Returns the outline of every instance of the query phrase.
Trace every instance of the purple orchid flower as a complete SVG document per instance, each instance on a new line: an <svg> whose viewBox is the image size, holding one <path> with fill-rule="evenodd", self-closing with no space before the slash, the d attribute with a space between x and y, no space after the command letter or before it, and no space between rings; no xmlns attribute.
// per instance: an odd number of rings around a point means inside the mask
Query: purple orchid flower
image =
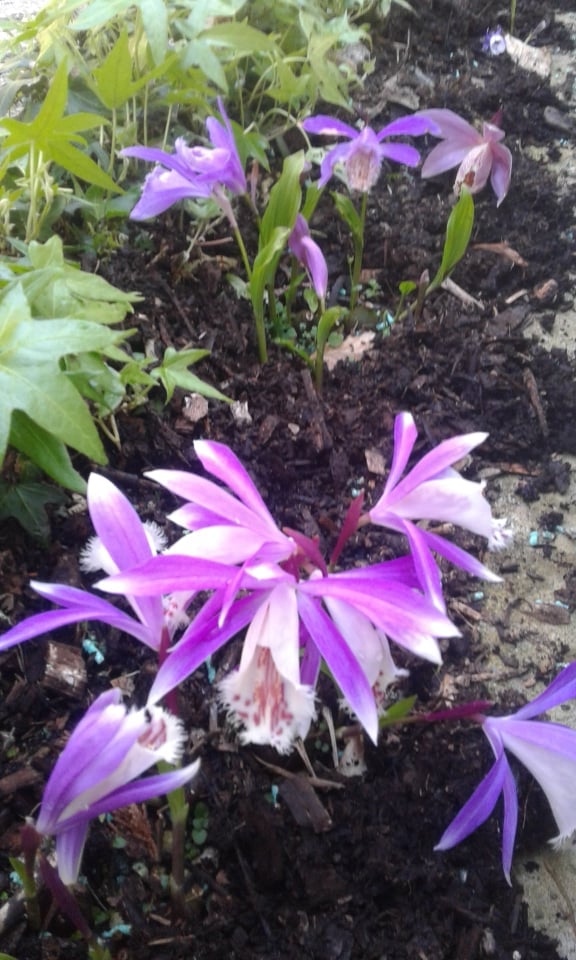
<svg viewBox="0 0 576 960"><path fill-rule="evenodd" d="M246 178L236 145L232 128L221 99L217 100L223 123L210 116L206 123L212 147L188 147L182 137L175 140L175 153L171 154L156 148L137 146L121 150L119 155L155 162L156 166L146 179L141 197L129 216L138 221L158 215L180 200L188 198L205 198L212 196L219 204L232 223L235 224L230 204L223 190L228 189L234 194L243 194L247 192Z"/></svg>
<svg viewBox="0 0 576 960"><path fill-rule="evenodd" d="M473 194L483 189L489 178L499 206L504 199L509 189L512 167L512 154L501 142L506 134L498 127L496 117L494 122L483 124L482 134L456 113L447 109L428 109L416 115L428 119L436 125L437 131L431 131L433 136L439 137L443 142L434 147L423 164L422 178L434 177L458 165L454 189L457 195L464 185Z"/></svg>
<svg viewBox="0 0 576 960"><path fill-rule="evenodd" d="M296 222L288 241L289 249L298 260L302 263L309 275L316 294L321 301L325 300L328 282L328 270L325 258L318 244L312 239L308 225L304 217L298 213Z"/></svg>
<svg viewBox="0 0 576 960"><path fill-rule="evenodd" d="M483 496L484 484L466 480L451 466L486 439L487 434L480 432L457 436L444 441L426 455L401 479L417 438L417 431L413 417L408 413L401 413L396 417L394 429L394 452L390 472L382 495L367 514L371 522L402 532L407 536L419 575L422 588L442 608L441 589L430 551L436 552L472 574L497 583L501 579L469 554L437 535L415 526L412 520L432 520L452 523L487 538L489 549L500 549L506 546L512 535L505 519L494 519L489 503Z"/></svg>
<svg viewBox="0 0 576 960"><path fill-rule="evenodd" d="M416 114L412 116L400 117L377 132L367 125L360 131L337 119L324 115L320 115L306 119L302 126L306 132L317 135L346 137L350 142L337 145L328 152L322 161L318 186L323 187L332 177L336 164L343 164L349 189L367 193L373 188L379 177L383 159L387 159L410 166L416 166L420 158L418 151L411 146L399 143L383 143L386 137L403 135L417 136L429 133L440 135L433 120L422 114Z"/></svg>
<svg viewBox="0 0 576 960"><path fill-rule="evenodd" d="M54 768L46 786L35 829L40 836L55 836L59 876L66 885L76 882L90 821L101 814L171 792L189 782L198 772L200 760L171 772L136 780L156 762L179 763L186 735L179 721L160 707L151 705L139 710L125 711L119 690L115 689L99 695L72 733Z"/></svg>
<svg viewBox="0 0 576 960"><path fill-rule="evenodd" d="M275 563L250 564L249 569L240 571L234 583L237 599L226 597L226 590L215 593L176 644L158 672L150 694L150 702L157 702L194 672L214 652L245 627L249 627L239 670L223 682L220 695L237 722L245 724L244 741L273 744L278 750L289 750L295 737L305 734L313 714L314 687L321 658L325 661L347 702L374 742L378 733L378 711L372 686L379 676L381 652L369 653L378 658L377 668L366 664L367 648L355 634L352 616L346 621L345 613L350 607L377 630L413 653L439 664L441 657L436 637L455 636L458 632L446 615L418 592L418 580L410 557L355 571L324 575L318 569L306 580L301 580ZM188 590L206 561L201 558L166 553L149 561L140 568L102 580L97 586L113 592L140 595L163 593L169 583L171 590ZM299 659L302 642L305 648L306 671ZM331 616L330 600L338 601L336 617Z"/></svg>
<svg viewBox="0 0 576 960"><path fill-rule="evenodd" d="M518 819L518 799L514 778L505 753L505 749L515 755L537 780L548 800L560 834L550 842L557 845L572 835L576 829L576 731L556 723L533 722L533 717L576 697L576 663L571 663L556 678L543 693L512 715L500 717L487 717L480 713L475 719L481 724L496 759L492 768L444 833L435 850L447 850L464 840L486 820L493 810L502 792L504 804L502 839L502 857L504 873L509 884L513 851Z"/></svg>
<svg viewBox="0 0 576 960"><path fill-rule="evenodd" d="M146 475L188 502L169 515L169 520L193 531L176 542L167 552L197 557L229 564L266 561L282 562L297 554L303 541L311 554L318 554L315 545L304 537L298 537L299 544L293 537L280 531L248 473L235 455L226 445L214 441L198 440L194 442L194 449L204 468L219 480L227 485L231 493L212 481L189 472L172 470L152 470Z"/></svg>
<svg viewBox="0 0 576 960"><path fill-rule="evenodd" d="M176 631L186 621L185 610L196 590L209 589L227 583L235 573L233 568L207 562L196 588L183 594L168 593L164 599L161 595L136 597L128 595L126 599L136 616L127 615L106 600L87 591L64 584L55 584L31 581L32 588L42 597L60 605L60 609L33 615L12 628L0 637L0 652L17 644L70 624L93 620L108 624L134 637L159 653L169 645ZM89 478L87 496L89 513L98 537L91 540L81 556L81 564L86 569L100 569L111 574L143 564L154 555L163 544L155 527L142 523L133 507L120 491L103 476L93 473Z"/></svg>
<svg viewBox="0 0 576 960"><path fill-rule="evenodd" d="M491 56L499 56L506 52L506 38L502 28L499 24L496 28L487 30L484 37L482 45L482 52L487 53Z"/></svg>

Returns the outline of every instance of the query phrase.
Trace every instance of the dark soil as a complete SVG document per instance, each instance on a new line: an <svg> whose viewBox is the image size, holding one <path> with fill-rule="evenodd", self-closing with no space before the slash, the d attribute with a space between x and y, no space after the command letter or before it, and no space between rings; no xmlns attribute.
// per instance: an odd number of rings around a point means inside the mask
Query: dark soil
<svg viewBox="0 0 576 960"><path fill-rule="evenodd" d="M474 244L505 243L524 260L523 267L492 251L472 249L452 278L484 306L468 308L445 291L432 295L421 316L393 325L358 363L342 363L327 376L321 400L296 359L272 346L269 364L259 368L249 312L226 284L221 259L204 254L184 263L186 243L174 211L148 229L153 253L141 253L141 227L131 227L131 242L99 268L116 286L144 293L137 317L143 344L210 346L213 356L198 369L201 376L247 406L252 422L235 423L228 406L211 403L209 413L195 424L184 415L183 395L119 418L122 449L111 448L108 474L131 498L143 518L162 519L170 500L141 476L151 466L198 468L191 443L199 436L226 441L248 467L277 520L332 544L354 487L364 487L369 498L382 480L367 470L366 450L377 448L389 463L393 417L400 410L412 410L420 430L419 452L455 433L486 429L491 436L474 456L473 475L483 466L519 475L518 495L534 500L545 490L565 491L569 474L561 454L576 452L576 391L573 368L562 351L547 352L525 328L529 312L547 330L569 303L566 281L573 257L571 208L547 168L567 134L546 124L545 107L564 109L545 82L513 65L507 57L489 58L479 52L484 31L502 16L500 3L428 0L417 18L394 13L384 36L374 36L379 64L358 109L377 127L404 110L392 104L373 115L385 78L398 71L396 42L412 41L400 77L425 106L449 106L472 120L489 119L500 109L515 165L510 193L498 210L489 188L477 198ZM141 960L168 958L264 960L476 960L483 957L555 958L554 945L528 928L520 889L506 886L501 867L497 817L448 855L432 851L445 827L489 767L489 750L476 730L410 727L383 735L378 748L367 748L365 775L347 779L333 770L325 724L315 726L305 746L317 776L334 785L311 796L298 753L287 759L267 750L238 748L230 730L203 735L214 716L214 690L202 670L181 691L182 714L201 740L202 770L192 801L208 807L208 836L200 851L188 851L188 919L175 918L160 877L169 863L162 851L165 809L130 810L93 826L83 862L88 884L81 899L94 924L130 923L132 932L110 941L114 958ZM47 676L48 640L31 642L0 657L0 718L5 751L0 767L0 848L16 856L21 819L32 814L66 735L95 694L117 682L142 703L156 667L144 648L129 638L94 632L107 649L103 664L87 659L88 682L74 693ZM433 182L395 171L370 197L365 269L381 285L380 306L392 309L399 282L437 268L450 201L451 175ZM40 548L10 524L0 530L3 609L12 623L41 607L27 580L79 581L77 554L91 530L85 513L54 513L50 545ZM474 606L470 579L447 570L447 595L463 637L446 645L444 672L416 662L402 692L418 694L419 710L446 704L443 676L468 674L471 699L482 696L483 649L461 605ZM0 949L23 960L81 958L87 954L60 917L47 915L48 938L32 937L22 916L0 934ZM554 832L545 803L532 783L519 773L522 810L517 857L529 862L531 847ZM571 0L518 3L517 35L524 38L543 18L547 24L534 43L567 48L568 39L553 12L572 8ZM336 293L346 273L346 236L326 204L313 220L328 256ZM370 532L350 545L348 554L375 560L397 549L391 536ZM82 631L67 630L50 639L79 650ZM0 891L10 891L9 864L3 859ZM327 685L326 700L340 723L336 695ZM458 541L478 552L482 544L461 533ZM538 163L525 152L531 144L543 149ZM489 558L496 571L506 559Z"/></svg>

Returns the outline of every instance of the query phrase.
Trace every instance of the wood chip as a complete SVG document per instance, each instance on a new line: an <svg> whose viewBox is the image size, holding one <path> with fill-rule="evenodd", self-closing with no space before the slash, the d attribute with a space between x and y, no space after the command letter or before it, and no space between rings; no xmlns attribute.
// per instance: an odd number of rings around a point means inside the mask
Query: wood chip
<svg viewBox="0 0 576 960"><path fill-rule="evenodd" d="M332 828L333 824L328 812L319 799L308 778L302 776L298 776L291 779L287 779L279 786L279 795L288 807L297 824L303 827L311 827L315 833L326 832Z"/></svg>
<svg viewBox="0 0 576 960"><path fill-rule="evenodd" d="M44 687L69 697L80 700L84 696L87 680L86 668L81 652L74 647L51 641L47 645L45 673L42 683Z"/></svg>

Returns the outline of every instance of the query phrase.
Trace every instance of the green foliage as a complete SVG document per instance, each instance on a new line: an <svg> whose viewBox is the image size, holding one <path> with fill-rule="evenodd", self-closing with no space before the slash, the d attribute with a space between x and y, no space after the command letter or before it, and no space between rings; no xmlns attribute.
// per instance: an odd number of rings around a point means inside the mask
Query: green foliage
<svg viewBox="0 0 576 960"><path fill-rule="evenodd" d="M469 191L463 186L458 200L450 215L448 220L441 264L435 276L427 289L427 293L437 288L449 275L457 264L461 260L469 246L474 220L474 202Z"/></svg>

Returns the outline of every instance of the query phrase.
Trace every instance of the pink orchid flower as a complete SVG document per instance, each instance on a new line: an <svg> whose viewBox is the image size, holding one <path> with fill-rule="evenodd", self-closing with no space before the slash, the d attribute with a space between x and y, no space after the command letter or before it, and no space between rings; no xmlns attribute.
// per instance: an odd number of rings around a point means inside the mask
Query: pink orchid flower
<svg viewBox="0 0 576 960"><path fill-rule="evenodd" d="M417 116L425 117L436 125L439 132L431 131L433 136L439 137L442 142L435 146L424 162L422 169L422 178L432 177L458 166L454 190L458 195L464 185L473 194L483 189L489 178L499 206L507 194L510 184L512 165L512 154L502 143L505 133L493 122L483 124L482 134L452 110L435 108L420 112Z"/></svg>

